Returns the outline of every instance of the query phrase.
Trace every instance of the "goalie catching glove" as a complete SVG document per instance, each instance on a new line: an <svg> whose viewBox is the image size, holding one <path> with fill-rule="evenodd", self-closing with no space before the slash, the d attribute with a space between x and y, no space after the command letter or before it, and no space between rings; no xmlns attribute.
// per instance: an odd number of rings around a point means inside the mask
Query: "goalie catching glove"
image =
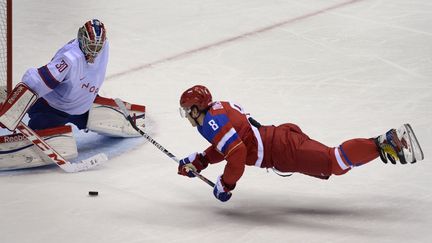
<svg viewBox="0 0 432 243"><path fill-rule="evenodd" d="M16 86L8 96L3 105L0 112L0 123L6 128L11 131L14 131L28 110L35 102L38 98L37 94L34 93L28 86L23 83L18 83Z"/></svg>
<svg viewBox="0 0 432 243"><path fill-rule="evenodd" d="M208 161L205 157L205 153L198 153L196 152L183 159L179 161L178 172L179 176L180 175L191 177L195 177L195 175L191 172L194 171L199 173L200 172L208 166Z"/></svg>

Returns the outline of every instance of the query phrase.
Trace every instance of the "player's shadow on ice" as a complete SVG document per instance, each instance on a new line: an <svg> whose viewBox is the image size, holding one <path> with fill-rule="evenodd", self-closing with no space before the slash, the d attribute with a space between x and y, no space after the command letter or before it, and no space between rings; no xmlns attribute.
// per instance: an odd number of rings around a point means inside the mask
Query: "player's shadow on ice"
<svg viewBox="0 0 432 243"><path fill-rule="evenodd" d="M314 202L306 201L303 203L298 201L292 202L288 201L284 202L280 201L273 202L267 201L263 201L238 205L228 208L221 208L213 209L214 214L224 218L223 220L252 226L253 227L265 227L271 225L277 227L284 227L296 229L305 229L317 231L329 231L359 235L365 234L377 236L383 236L389 234L391 230L391 225L396 221L409 221L406 216L411 212L406 212L405 208L401 208L389 205L383 206L374 205L373 201L366 203L369 200L364 198L359 200L363 200L361 206L357 204L351 204L350 200L341 199L337 201L317 198ZM370 223L389 226L389 230L385 232L377 230L371 230ZM382 197L383 201L391 201L396 199Z"/></svg>

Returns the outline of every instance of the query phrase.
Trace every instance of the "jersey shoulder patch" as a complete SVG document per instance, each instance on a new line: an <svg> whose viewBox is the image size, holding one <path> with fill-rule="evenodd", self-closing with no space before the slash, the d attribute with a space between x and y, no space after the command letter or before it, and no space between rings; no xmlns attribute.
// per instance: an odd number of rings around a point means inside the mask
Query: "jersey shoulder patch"
<svg viewBox="0 0 432 243"><path fill-rule="evenodd" d="M222 104L223 103L219 101L215 101L217 102L214 102L211 108L211 110L215 110L214 111L223 109L224 108Z"/></svg>

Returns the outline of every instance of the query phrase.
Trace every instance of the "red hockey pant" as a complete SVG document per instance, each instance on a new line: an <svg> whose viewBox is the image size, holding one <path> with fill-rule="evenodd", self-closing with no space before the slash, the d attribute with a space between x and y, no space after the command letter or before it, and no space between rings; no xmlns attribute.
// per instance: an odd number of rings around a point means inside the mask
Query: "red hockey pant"
<svg viewBox="0 0 432 243"><path fill-rule="evenodd" d="M369 139L359 138L347 140L337 147L329 147L319 142L309 138L297 125L288 123L275 127L264 127L272 136L264 132L263 142L265 148L270 148L270 154L265 155L263 165L265 167L273 167L278 170L284 172L298 172L312 176L325 177L332 175L340 175L346 173L353 167L362 165L371 161L378 157L379 153L373 139Z"/></svg>

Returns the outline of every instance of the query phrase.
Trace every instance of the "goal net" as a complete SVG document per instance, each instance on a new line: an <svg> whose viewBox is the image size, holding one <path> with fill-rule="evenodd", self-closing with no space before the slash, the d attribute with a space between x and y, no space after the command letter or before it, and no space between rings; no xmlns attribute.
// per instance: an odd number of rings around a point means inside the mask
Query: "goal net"
<svg viewBox="0 0 432 243"><path fill-rule="evenodd" d="M12 88L12 0L0 0L0 101L4 100L7 92L10 92Z"/></svg>

